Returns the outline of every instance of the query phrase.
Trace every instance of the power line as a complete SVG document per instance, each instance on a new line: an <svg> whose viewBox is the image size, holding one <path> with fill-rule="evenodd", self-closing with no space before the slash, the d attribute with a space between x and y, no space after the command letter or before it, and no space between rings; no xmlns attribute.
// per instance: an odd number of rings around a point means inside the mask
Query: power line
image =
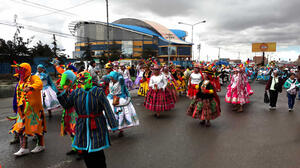
<svg viewBox="0 0 300 168"><path fill-rule="evenodd" d="M95 0L89 0L84 2L83 2L73 6L59 10L59 9L56 11L40 15L28 17L20 18L26 20L27 20L40 17L49 15L57 13L65 12L65 10L68 10L81 6L91 2Z"/></svg>
<svg viewBox="0 0 300 168"><path fill-rule="evenodd" d="M24 5L29 6L40 9L44 10L53 11L60 12L60 14L67 16L72 16L76 15L76 14L64 11L59 11L59 9L57 9L43 5L36 3L31 2L23 0L24 1L15 0L13 0L11 1L19 4L20 3Z"/></svg>
<svg viewBox="0 0 300 168"><path fill-rule="evenodd" d="M77 36L73 36L73 35L61 32L50 30L38 27L35 26L22 24L18 23L18 26L22 26L22 28L30 30L36 32L47 34L53 35L54 33L55 35L65 38L74 39L78 38L85 39L88 37ZM4 25L14 27L16 26L15 23L7 22L0 22L1 25ZM96 39L91 39L94 41L96 41Z"/></svg>

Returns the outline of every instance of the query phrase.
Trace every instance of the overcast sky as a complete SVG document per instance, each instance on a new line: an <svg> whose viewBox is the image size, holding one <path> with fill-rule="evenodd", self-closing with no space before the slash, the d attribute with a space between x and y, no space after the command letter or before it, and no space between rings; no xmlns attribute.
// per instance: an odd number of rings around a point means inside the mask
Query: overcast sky
<svg viewBox="0 0 300 168"><path fill-rule="evenodd" d="M300 53L300 12L299 8L300 4L300 0L269 0L267 1L257 0L169 0L109 0L109 18L110 22L114 21L121 18L130 18L145 19L157 22L169 28L181 29L188 32L187 42L191 40L191 27L184 25L179 25L178 22L183 22L192 24L204 20L208 22L194 26L194 56L199 58L199 54L196 45L201 43L201 60L212 59L216 59L218 55L219 46L221 51L221 57L240 58L245 60L261 53L251 53L251 43L256 42L277 42L277 53L268 53L274 60L279 58L287 60L291 59L295 61ZM14 16L17 13L19 23L30 25L51 30L70 34L68 24L73 21L80 20L89 20L106 21L106 13L105 0L0 0L0 23L7 22L13 22ZM35 36L35 42L39 40L45 43L51 43L52 39L52 35L39 33L23 29L20 36L27 37ZM74 49L75 39L58 37L59 44L70 56ZM0 38L8 39L12 39L16 29L12 27L5 26L0 24ZM56 12L46 7L67 11L65 12Z"/></svg>

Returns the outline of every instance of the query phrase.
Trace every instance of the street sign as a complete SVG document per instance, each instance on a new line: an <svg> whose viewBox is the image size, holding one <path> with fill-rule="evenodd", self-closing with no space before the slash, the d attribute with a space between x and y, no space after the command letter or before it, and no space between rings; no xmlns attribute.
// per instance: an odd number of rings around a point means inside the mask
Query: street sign
<svg viewBox="0 0 300 168"><path fill-rule="evenodd" d="M253 43L252 46L252 52L276 52L276 42L272 42L268 43Z"/></svg>

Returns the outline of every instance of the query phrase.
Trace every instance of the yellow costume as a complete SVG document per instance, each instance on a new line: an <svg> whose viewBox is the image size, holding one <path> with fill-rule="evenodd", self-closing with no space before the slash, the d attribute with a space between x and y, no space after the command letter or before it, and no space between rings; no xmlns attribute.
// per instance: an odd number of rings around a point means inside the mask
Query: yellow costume
<svg viewBox="0 0 300 168"><path fill-rule="evenodd" d="M42 103L41 95L41 91L43 88L43 84L39 77L35 75L31 75L31 66L27 63L23 63L14 67L18 67L24 71L24 79L19 81L18 86L16 90L18 111L17 112L17 121L13 126L10 132L13 133L15 132L19 134L32 136L37 135L43 135L44 132L46 132L46 127L44 113ZM26 88L32 88L29 92L22 91Z"/></svg>

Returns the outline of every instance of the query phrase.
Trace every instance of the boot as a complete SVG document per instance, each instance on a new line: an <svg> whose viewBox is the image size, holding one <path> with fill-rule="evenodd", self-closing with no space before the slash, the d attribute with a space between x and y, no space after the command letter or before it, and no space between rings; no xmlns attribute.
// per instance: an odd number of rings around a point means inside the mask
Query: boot
<svg viewBox="0 0 300 168"><path fill-rule="evenodd" d="M243 106L241 105L239 105L238 112L243 112Z"/></svg>
<svg viewBox="0 0 300 168"><path fill-rule="evenodd" d="M238 105L233 105L232 111L237 111L238 109Z"/></svg>

